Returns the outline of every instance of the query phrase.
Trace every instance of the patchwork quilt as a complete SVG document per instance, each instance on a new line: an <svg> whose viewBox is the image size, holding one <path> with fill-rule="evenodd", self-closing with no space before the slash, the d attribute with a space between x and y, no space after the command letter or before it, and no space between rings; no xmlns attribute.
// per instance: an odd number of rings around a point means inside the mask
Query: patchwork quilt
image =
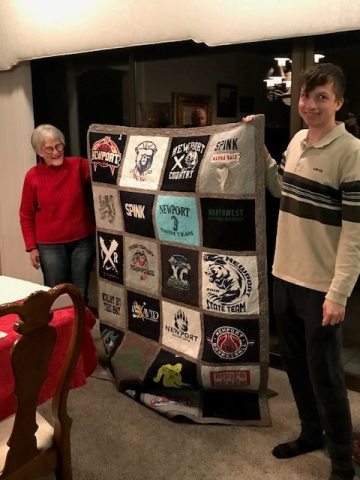
<svg viewBox="0 0 360 480"><path fill-rule="evenodd" d="M269 425L269 417L267 401L268 359L268 316L265 223L265 180L263 153L264 117L258 114L252 124L236 123L197 128L175 129L151 129L92 124L88 132L88 155L91 162L92 184L97 227L98 306L102 339L117 386L123 392L150 408L171 418L206 423Z"/></svg>

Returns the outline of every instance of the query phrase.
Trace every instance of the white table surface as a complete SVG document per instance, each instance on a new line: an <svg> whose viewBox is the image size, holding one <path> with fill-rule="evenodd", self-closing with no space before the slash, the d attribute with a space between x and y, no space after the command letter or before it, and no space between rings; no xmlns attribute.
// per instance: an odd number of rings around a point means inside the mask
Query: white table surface
<svg viewBox="0 0 360 480"><path fill-rule="evenodd" d="M0 275L0 304L7 303L24 299L32 293L40 290L45 291L49 290L50 287L19 279L13 277L3 276ZM67 307L72 305L72 300L68 294L63 294L56 299L52 305L51 310L54 310Z"/></svg>
<svg viewBox="0 0 360 480"><path fill-rule="evenodd" d="M43 290L45 291L49 290L49 287L31 282L11 277L5 276L0 275L0 304L7 303L23 299L32 293L39 290Z"/></svg>

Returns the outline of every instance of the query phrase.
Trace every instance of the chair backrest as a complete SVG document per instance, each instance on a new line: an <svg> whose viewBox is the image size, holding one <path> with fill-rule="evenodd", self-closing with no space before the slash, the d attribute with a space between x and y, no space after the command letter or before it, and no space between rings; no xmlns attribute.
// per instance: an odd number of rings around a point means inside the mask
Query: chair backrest
<svg viewBox="0 0 360 480"><path fill-rule="evenodd" d="M81 350L85 321L85 307L83 299L78 290L72 284L61 284L47 291L39 291L30 295L21 304L16 302L0 306L0 316L11 314L17 314L19 318L14 325L14 330L22 336L14 343L11 359L15 382L15 388L14 393L17 398L17 406L11 435L7 443L9 448L4 467L0 475L0 479L6 478L19 469L24 472L23 479L37 478L26 472L26 466L31 463L31 472L39 470L43 476L46 469L47 474L56 469L63 472L59 478L71 478L70 431L72 421L67 412L67 398L71 379ZM37 416L37 403L40 390L47 377L48 367L56 341L56 328L50 324L53 316L51 308L55 300L62 294L69 294L74 306L74 317L72 325L72 333L64 361L58 379L52 405L53 426L54 430L52 442L50 444L51 455L45 455L43 450L38 449L35 433L38 429ZM45 470L37 464L38 459L42 459L47 463ZM56 464L60 461L62 463L60 467Z"/></svg>

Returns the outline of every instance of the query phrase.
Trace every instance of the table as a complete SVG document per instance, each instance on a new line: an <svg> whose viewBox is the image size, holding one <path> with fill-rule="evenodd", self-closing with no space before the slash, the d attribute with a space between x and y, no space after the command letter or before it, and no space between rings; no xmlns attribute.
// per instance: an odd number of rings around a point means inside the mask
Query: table
<svg viewBox="0 0 360 480"><path fill-rule="evenodd" d="M18 317L14 313L0 318L0 330L8 334L0 339L0 421L15 412L16 406L16 397L13 395L14 383L13 373L11 367L10 358L12 345L19 336L13 329L14 323ZM51 398L54 392L57 379L60 369L65 357L66 350L71 334L71 327L73 316L73 307L67 307L59 309L53 311L54 315L51 324L57 329L57 340L51 361L49 367L48 376L44 383L39 396L38 405ZM96 367L97 363L97 353L91 331L96 322L95 317L89 309L86 309L86 323L84 337L81 354L76 366L70 388L76 388L85 384L88 376L92 374ZM5 279L0 276L0 288ZM40 289L45 289L42 285ZM20 299L25 297L20 295Z"/></svg>

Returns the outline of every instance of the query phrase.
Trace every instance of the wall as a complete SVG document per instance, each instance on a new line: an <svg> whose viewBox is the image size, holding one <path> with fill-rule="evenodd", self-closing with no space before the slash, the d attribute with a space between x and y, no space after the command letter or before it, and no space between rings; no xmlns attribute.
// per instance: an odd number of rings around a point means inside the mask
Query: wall
<svg viewBox="0 0 360 480"><path fill-rule="evenodd" d="M33 116L30 66L27 62L9 71L0 73L0 141L1 149L0 164L1 168L0 183L0 254L1 274L31 281L42 284L41 275L30 265L29 256L25 251L19 223L19 217L18 213L23 180L25 173L35 162L35 156L30 143L30 136L33 129Z"/></svg>
<svg viewBox="0 0 360 480"><path fill-rule="evenodd" d="M239 110L236 118L217 117L216 101L217 97L217 83L234 85L238 86L238 95L254 97L256 101L255 110L260 113L262 108L262 103L265 99L265 90L263 80L267 70L266 65L266 60L254 55L242 52L212 53L207 55L189 56L142 61L136 62L137 102L171 102L172 92L207 95L211 95L213 100L212 111L212 123L217 124L237 121L241 119Z"/></svg>

